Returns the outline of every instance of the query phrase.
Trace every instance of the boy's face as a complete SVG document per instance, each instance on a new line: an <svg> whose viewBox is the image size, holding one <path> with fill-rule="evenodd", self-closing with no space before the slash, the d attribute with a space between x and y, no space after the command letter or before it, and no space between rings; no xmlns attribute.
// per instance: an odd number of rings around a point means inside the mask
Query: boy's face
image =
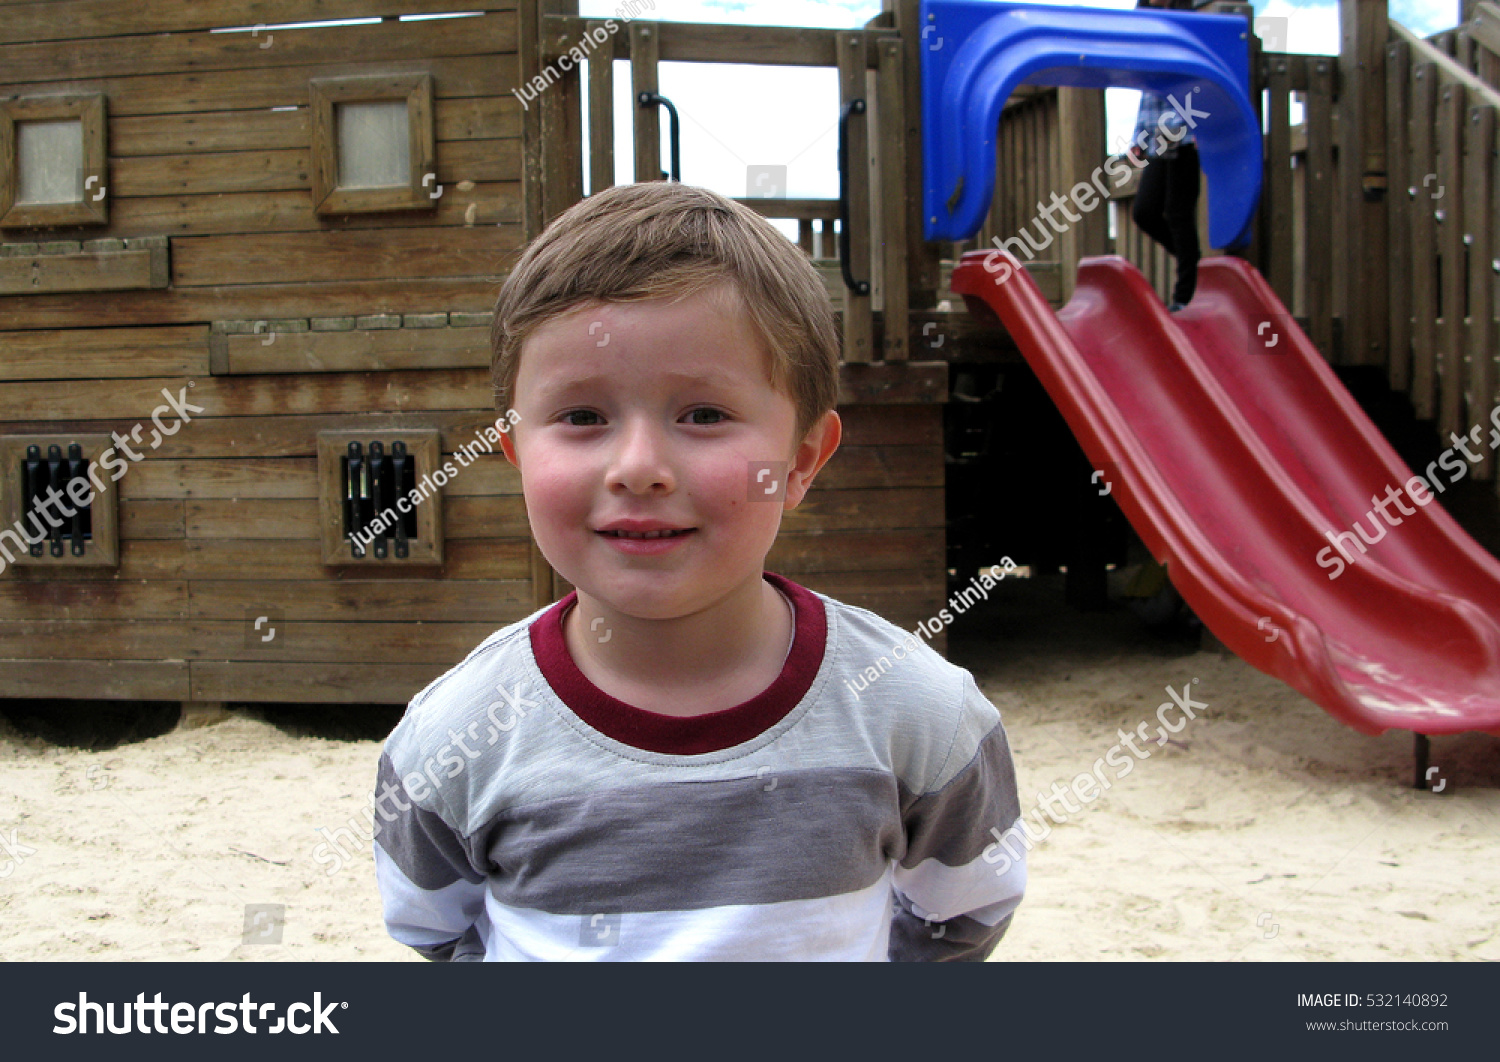
<svg viewBox="0 0 1500 1062"><path fill-rule="evenodd" d="M720 286L678 301L589 304L541 325L524 343L513 394L520 421L504 442L505 453L521 470L528 514L539 548L563 577L606 607L642 619L669 619L697 613L759 576L784 510L799 502L816 471L838 443L837 416L829 413L799 446L793 401L769 383L769 356L730 289ZM778 462L755 486L756 466ZM785 496L765 488L776 478L784 479Z"/></svg>

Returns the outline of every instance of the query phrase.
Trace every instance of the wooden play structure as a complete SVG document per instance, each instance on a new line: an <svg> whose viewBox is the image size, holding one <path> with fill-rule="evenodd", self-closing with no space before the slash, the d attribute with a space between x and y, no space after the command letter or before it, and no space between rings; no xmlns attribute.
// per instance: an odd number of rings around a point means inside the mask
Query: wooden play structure
<svg viewBox="0 0 1500 1062"><path fill-rule="evenodd" d="M973 365L1025 370L1010 338L971 319L946 283L957 253L1014 232L1051 189L1067 190L1107 157L1102 90L1024 87L1002 113L995 199L981 236L963 245L923 240L919 55L922 33L918 0L896 0L859 30L651 22L628 0L617 18L581 18L569 0L204 0L190 4L0 0L0 550L0 696L175 700L193 709L228 702L404 702L493 631L566 592L530 539L518 477L496 448L487 333L496 291L517 251L555 215L612 180L615 60L629 62L635 180L660 179L667 153L657 67L664 61L828 67L839 71L845 195L838 200L744 199L768 218L793 219L842 310L844 446L803 506L788 516L767 566L912 629L947 599L952 511L943 430L951 380ZM1251 258L1334 365L1384 366L1391 385L1444 432L1488 421L1496 389L1496 111L1500 95L1500 6L1465 1L1463 26L1429 42L1388 21L1385 0L1343 0L1344 53L1291 56L1245 34L1267 109L1265 188ZM1056 258L1028 266L1058 305L1067 299L1080 258L1115 251L1132 259L1165 293L1170 263L1129 222L1133 182L1058 239ZM32 514L45 487L69 491L111 449L124 470L33 546L3 532ZM357 533L399 494L422 486L425 500L363 547ZM1250 15L1249 5L1213 2L1202 9Z"/></svg>

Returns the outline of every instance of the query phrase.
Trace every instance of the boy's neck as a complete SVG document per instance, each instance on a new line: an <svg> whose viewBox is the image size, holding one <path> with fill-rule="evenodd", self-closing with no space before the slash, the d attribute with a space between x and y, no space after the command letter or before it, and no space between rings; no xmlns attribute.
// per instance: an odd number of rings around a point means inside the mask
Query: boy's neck
<svg viewBox="0 0 1500 1062"><path fill-rule="evenodd" d="M582 592L564 619L563 630L568 651L585 678L614 698L644 710L680 717L692 717L731 708L761 693L780 675L792 635L793 619L783 596L759 574L705 610L672 620L645 620L621 614ZM604 642L589 633L600 629L611 632Z"/></svg>

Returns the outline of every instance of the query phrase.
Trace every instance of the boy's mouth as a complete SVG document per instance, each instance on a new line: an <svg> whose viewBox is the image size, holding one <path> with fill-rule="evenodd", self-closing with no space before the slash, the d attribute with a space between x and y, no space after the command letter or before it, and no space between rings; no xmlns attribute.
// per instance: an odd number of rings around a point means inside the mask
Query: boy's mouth
<svg viewBox="0 0 1500 1062"><path fill-rule="evenodd" d="M665 539L680 538L692 533L696 528L673 525L660 520L623 518L611 521L597 528L596 533L612 539L631 541L651 541Z"/></svg>
<svg viewBox="0 0 1500 1062"><path fill-rule="evenodd" d="M694 529L689 528L685 529L669 529L646 531L631 531L615 529L604 529L598 532L608 537L639 540L679 537L691 533Z"/></svg>

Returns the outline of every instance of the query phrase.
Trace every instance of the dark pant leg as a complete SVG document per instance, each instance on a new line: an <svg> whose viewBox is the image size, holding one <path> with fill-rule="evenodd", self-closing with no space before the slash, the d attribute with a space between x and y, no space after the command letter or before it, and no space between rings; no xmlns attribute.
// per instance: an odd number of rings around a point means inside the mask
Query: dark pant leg
<svg viewBox="0 0 1500 1062"><path fill-rule="evenodd" d="M1177 303L1188 304L1195 291L1197 266L1200 259L1200 248L1197 230L1197 205L1200 189L1200 173L1198 155L1195 143L1180 147L1175 158L1167 161L1164 202L1165 223L1171 234L1177 262L1177 272L1173 298Z"/></svg>
<svg viewBox="0 0 1500 1062"><path fill-rule="evenodd" d="M1167 249L1168 253L1174 253L1173 235L1164 217L1168 181L1169 160L1151 156L1140 173L1140 178L1132 209L1132 218L1136 225L1152 239Z"/></svg>

